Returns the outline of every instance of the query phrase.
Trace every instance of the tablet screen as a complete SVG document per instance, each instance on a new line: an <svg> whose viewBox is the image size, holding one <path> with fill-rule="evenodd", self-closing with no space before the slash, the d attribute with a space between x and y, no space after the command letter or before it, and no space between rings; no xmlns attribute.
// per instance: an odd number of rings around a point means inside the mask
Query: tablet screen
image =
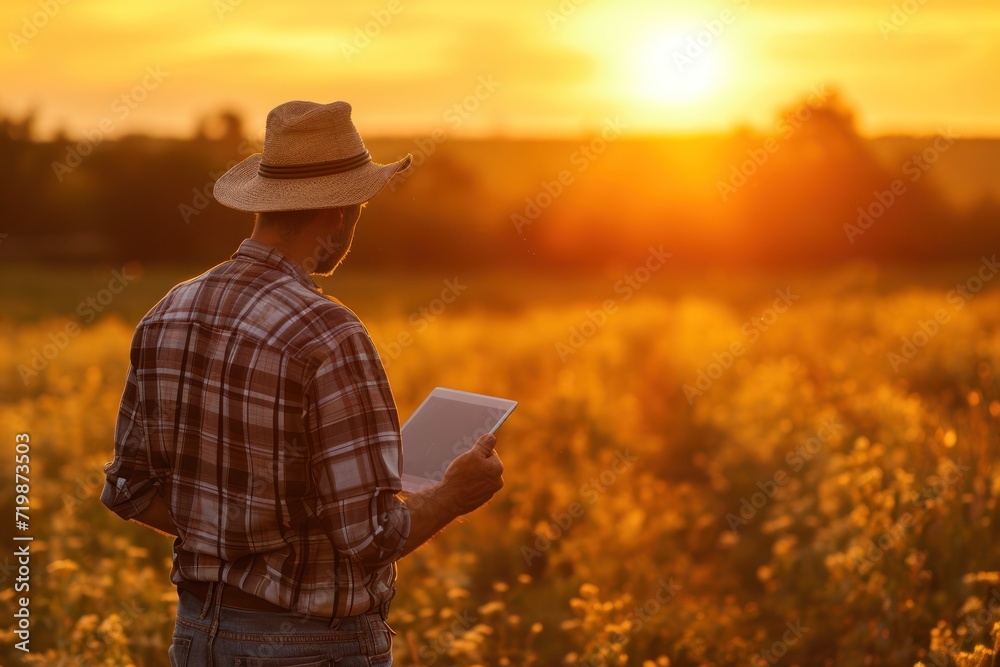
<svg viewBox="0 0 1000 667"><path fill-rule="evenodd" d="M403 486L406 491L420 490L432 486L441 480L445 471L453 459L470 448L482 434L496 431L516 405L514 401L449 389L435 388L404 425L401 430L403 446Z"/></svg>

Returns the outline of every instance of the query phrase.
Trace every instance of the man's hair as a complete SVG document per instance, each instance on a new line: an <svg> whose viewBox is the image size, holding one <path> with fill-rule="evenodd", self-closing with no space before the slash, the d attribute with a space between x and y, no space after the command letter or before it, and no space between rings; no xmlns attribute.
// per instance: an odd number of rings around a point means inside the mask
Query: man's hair
<svg viewBox="0 0 1000 667"><path fill-rule="evenodd" d="M257 212L257 222L262 225L276 229L282 239L288 241L293 239L310 223L320 210L314 209Z"/></svg>

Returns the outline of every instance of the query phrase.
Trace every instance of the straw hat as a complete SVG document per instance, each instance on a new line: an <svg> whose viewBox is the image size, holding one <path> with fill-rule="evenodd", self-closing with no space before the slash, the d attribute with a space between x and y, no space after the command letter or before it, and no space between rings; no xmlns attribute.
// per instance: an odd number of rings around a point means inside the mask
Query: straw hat
<svg viewBox="0 0 1000 667"><path fill-rule="evenodd" d="M250 212L328 208L363 203L373 198L395 174L409 167L412 160L410 153L398 161L383 165L372 161L351 119L351 105L342 101L325 104L292 100L275 108L267 116L263 152L249 156L218 179L213 188L215 199L227 207Z"/></svg>

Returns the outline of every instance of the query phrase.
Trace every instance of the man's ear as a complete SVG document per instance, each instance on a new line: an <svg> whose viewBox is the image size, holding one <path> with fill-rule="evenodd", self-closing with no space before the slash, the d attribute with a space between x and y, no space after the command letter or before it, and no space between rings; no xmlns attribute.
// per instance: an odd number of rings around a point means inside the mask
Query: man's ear
<svg viewBox="0 0 1000 667"><path fill-rule="evenodd" d="M344 216L344 209L341 207L328 207L330 208L316 210L316 220L321 220L324 226L331 226L338 229L343 226Z"/></svg>

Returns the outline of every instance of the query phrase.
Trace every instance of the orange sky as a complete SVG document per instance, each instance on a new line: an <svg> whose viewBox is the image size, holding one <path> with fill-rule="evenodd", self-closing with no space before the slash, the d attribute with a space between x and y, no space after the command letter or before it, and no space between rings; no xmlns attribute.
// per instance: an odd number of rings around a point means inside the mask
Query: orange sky
<svg viewBox="0 0 1000 667"><path fill-rule="evenodd" d="M1000 4L993 0L835 0L724 0L718 1L566 0L477 3L452 0L363 0L346 3L258 0L173 0L155 3L130 0L5 0L0 9L5 44L0 49L0 111L17 116L34 107L43 133L63 126L75 134L103 126L113 136L135 130L188 135L199 117L226 104L246 116L251 130L261 129L267 110L287 99L352 102L358 127L366 134L428 133L439 127L450 133L526 135L569 134L601 126L606 118L618 116L629 133L718 131L740 123L771 128L775 112L807 96L814 85L833 84L858 111L860 128L867 134L905 132L931 134L949 125L956 134L1000 136Z"/></svg>

